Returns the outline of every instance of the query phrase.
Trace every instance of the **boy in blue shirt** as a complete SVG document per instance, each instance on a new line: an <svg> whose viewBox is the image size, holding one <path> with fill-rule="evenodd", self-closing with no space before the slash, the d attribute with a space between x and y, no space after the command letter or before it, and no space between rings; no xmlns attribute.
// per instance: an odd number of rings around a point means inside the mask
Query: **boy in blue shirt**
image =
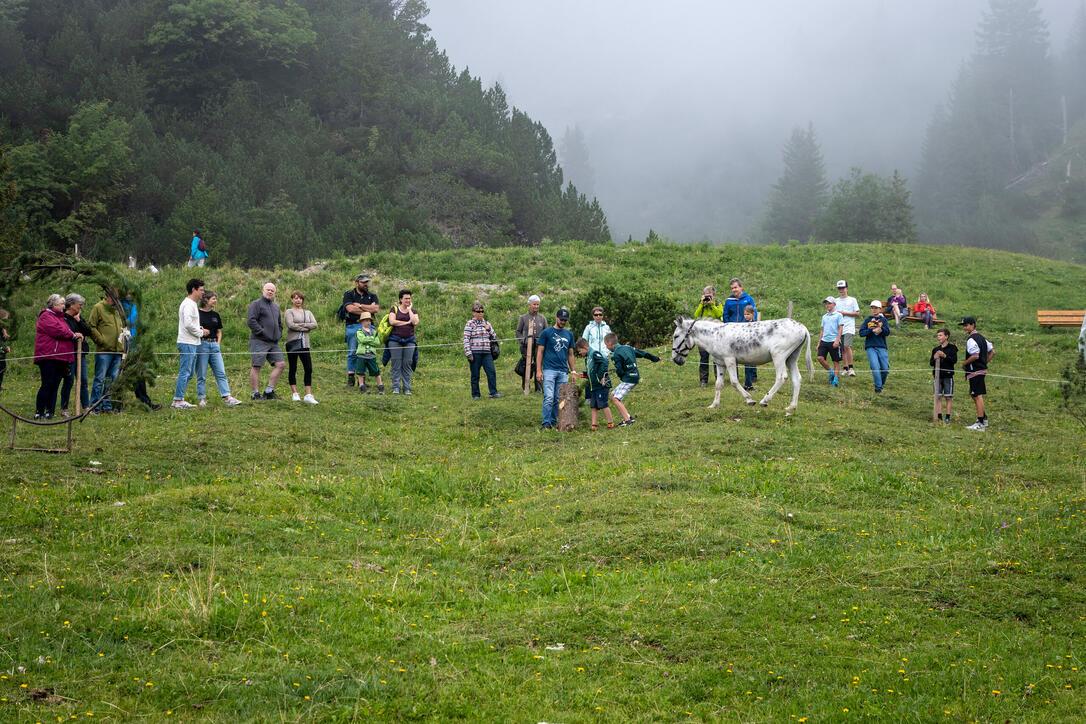
<svg viewBox="0 0 1086 724"><path fill-rule="evenodd" d="M568 381L568 375L574 372L574 338L571 332L565 328L569 319L569 310L563 307L557 310L554 326L544 329L537 342L536 363L536 380L542 383L543 389L542 416L542 429L546 430L556 428L558 415L557 402L558 387Z"/></svg>
<svg viewBox="0 0 1086 724"><path fill-rule="evenodd" d="M843 315L836 311L836 298L829 296L824 299L826 313L822 316L820 338L817 350L817 360L823 368L830 371L829 384L833 386L838 386L839 382L841 355L841 337L843 325ZM826 359L828 355L833 362L832 370Z"/></svg>
<svg viewBox="0 0 1086 724"><path fill-rule="evenodd" d="M575 351L577 355L586 357L586 372L584 376L587 381L585 392L591 411L591 431L598 431L598 417L600 409L604 410L604 414L608 428L614 428L613 418L608 403L608 397L610 393L610 381L607 375L609 364L609 358L598 350L592 349L588 341L584 338L579 338L575 345Z"/></svg>

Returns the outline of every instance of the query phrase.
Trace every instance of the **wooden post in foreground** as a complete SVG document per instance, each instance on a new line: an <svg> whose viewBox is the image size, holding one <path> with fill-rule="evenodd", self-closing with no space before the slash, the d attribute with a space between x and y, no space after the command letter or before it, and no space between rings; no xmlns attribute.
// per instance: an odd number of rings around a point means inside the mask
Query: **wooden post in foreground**
<svg viewBox="0 0 1086 724"><path fill-rule="evenodd" d="M525 359L524 383L523 390L524 395L530 395L531 376L531 372L533 356L534 330L534 318L529 325Z"/></svg>
<svg viewBox="0 0 1086 724"><path fill-rule="evenodd" d="M939 399L940 376L941 358L936 358L935 361L933 388L933 410L932 421L937 423L940 406Z"/></svg>
<svg viewBox="0 0 1086 724"><path fill-rule="evenodd" d="M76 340L75 361L75 382L74 386L75 398L75 417L82 415L81 398L81 380L82 376L81 372L82 356L82 340Z"/></svg>

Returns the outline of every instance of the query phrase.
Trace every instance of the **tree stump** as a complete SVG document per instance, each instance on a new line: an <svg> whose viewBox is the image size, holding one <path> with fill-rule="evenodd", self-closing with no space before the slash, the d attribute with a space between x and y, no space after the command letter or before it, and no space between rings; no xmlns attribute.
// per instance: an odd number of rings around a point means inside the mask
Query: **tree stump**
<svg viewBox="0 0 1086 724"><path fill-rule="evenodd" d="M557 426L559 431L570 431L577 428L579 417L580 389L576 383L568 382L559 386L558 395L558 419Z"/></svg>

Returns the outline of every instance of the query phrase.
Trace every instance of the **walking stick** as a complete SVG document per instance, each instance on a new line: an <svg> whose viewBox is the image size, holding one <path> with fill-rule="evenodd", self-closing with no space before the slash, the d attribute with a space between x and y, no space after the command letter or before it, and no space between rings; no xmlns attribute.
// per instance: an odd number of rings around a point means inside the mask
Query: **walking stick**
<svg viewBox="0 0 1086 724"><path fill-rule="evenodd" d="M75 363L75 416L78 417L82 414L81 399L81 386L82 368L81 364L82 352L82 340L76 340Z"/></svg>
<svg viewBox="0 0 1086 724"><path fill-rule="evenodd" d="M940 406L938 393L940 384L940 378L941 358L935 358L935 368L933 386L933 410L932 421L937 423Z"/></svg>
<svg viewBox="0 0 1086 724"><path fill-rule="evenodd" d="M524 383L523 390L525 395L530 395L531 361L533 359L532 348L534 341L534 320L531 320L529 326L525 359Z"/></svg>

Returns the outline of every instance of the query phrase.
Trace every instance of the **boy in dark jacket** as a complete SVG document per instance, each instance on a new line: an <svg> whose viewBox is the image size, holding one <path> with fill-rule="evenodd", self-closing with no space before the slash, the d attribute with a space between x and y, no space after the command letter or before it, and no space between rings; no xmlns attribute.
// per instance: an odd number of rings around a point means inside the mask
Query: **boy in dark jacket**
<svg viewBox="0 0 1086 724"><path fill-rule="evenodd" d="M880 300L872 300L871 305L871 315L867 317L859 327L859 335L865 338L865 349L873 376L875 392L881 393L889 372L889 364L887 344L885 339L890 333L888 322L882 313L882 304Z"/></svg>
<svg viewBox="0 0 1086 724"><path fill-rule="evenodd" d="M597 350L591 349L588 341L582 337L575 342L575 354L586 357L586 375L587 383L585 395L590 404L591 416L591 430L598 430L598 420L599 410L603 409L608 428L614 427L612 414L608 405L608 397L610 389L610 382L607 376L609 365L609 360L607 356Z"/></svg>
<svg viewBox="0 0 1086 724"><path fill-rule="evenodd" d="M636 360L638 358L646 358L655 363L659 361L660 357L628 345L617 345L617 337L614 333L610 333L603 338L605 344L611 352L611 358L615 366L616 372L620 379L620 383L611 394L611 399L623 418L619 426L627 426L635 422L627 410L623 400L640 380L640 375Z"/></svg>
<svg viewBox="0 0 1086 724"><path fill-rule="evenodd" d="M933 348L929 362L933 369L933 378L935 374L936 361L939 360L939 376L934 380L935 396L940 399L939 408L945 407L945 412L938 412L938 419L949 425L951 414L951 406L953 395L953 384L954 368L957 362L958 350L956 346L950 343L950 331L946 327L937 331L937 338L939 345Z"/></svg>

